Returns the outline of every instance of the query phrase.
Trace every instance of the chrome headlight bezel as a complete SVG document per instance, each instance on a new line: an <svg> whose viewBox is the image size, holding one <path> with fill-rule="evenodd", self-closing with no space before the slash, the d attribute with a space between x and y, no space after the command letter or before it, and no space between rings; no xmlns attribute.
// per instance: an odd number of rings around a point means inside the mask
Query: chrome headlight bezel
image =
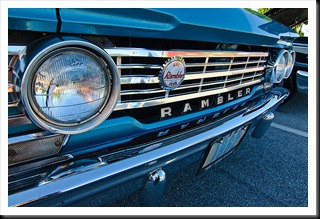
<svg viewBox="0 0 320 219"><path fill-rule="evenodd" d="M294 66L296 53L294 52L296 51L290 50L289 49L288 54L287 67L284 78L285 79L289 78L292 72Z"/></svg>
<svg viewBox="0 0 320 219"><path fill-rule="evenodd" d="M112 112L116 104L119 97L120 85L120 77L113 59L101 48L87 41L80 39L71 39L63 40L59 39L59 40L54 41L37 52L28 64L22 79L21 86L21 101L30 119L39 127L54 133L67 134L76 134L85 132L97 126L107 119ZM85 120L78 123L66 124L68 123L60 123L49 118L38 110L34 99L32 95L33 93L32 88L38 68L50 57L60 51L66 49L73 49L90 53L97 57L108 69L106 78L111 80L107 95L104 102L96 113Z"/></svg>
<svg viewBox="0 0 320 219"><path fill-rule="evenodd" d="M273 64L270 80L271 83L279 83L284 79L287 68L288 59L289 53L287 50L283 49L281 49L278 53L276 59L276 60Z"/></svg>

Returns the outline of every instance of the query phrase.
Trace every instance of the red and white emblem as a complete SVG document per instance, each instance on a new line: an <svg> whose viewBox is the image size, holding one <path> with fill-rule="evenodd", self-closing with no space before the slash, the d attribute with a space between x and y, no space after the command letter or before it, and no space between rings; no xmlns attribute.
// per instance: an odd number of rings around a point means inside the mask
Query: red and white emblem
<svg viewBox="0 0 320 219"><path fill-rule="evenodd" d="M165 90L172 90L178 87L183 81L185 76L186 68L183 58L176 56L168 60L164 65L161 71L160 72L159 79L161 87Z"/></svg>

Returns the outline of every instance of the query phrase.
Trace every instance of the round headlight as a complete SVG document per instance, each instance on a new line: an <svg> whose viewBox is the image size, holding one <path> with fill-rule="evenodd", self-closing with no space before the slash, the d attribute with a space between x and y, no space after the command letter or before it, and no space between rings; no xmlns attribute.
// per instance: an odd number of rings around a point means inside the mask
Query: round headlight
<svg viewBox="0 0 320 219"><path fill-rule="evenodd" d="M88 51L78 48L64 48L53 52L44 57L44 61L40 66L35 73L31 87L31 95L33 107L38 111L40 116L54 124L66 125L69 126L76 125L89 119L100 110L108 97L110 88L110 77L105 65L96 55Z"/></svg>
<svg viewBox="0 0 320 219"><path fill-rule="evenodd" d="M70 134L75 134L87 131L103 122L111 113L118 99L120 82L116 67L110 56L106 54L103 50L90 43L86 42L64 41L43 50L45 52L38 54L30 63L26 71L22 81L21 93L23 102L31 120L40 127L55 133Z"/></svg>
<svg viewBox="0 0 320 219"><path fill-rule="evenodd" d="M288 52L288 54L287 67L286 72L284 77L285 79L289 77L291 73L294 66L295 60L295 51L292 50Z"/></svg>
<svg viewBox="0 0 320 219"><path fill-rule="evenodd" d="M287 67L288 58L289 54L287 50L281 50L278 54L277 58L274 65L270 80L270 82L275 83L280 83L283 79L284 78L286 73Z"/></svg>

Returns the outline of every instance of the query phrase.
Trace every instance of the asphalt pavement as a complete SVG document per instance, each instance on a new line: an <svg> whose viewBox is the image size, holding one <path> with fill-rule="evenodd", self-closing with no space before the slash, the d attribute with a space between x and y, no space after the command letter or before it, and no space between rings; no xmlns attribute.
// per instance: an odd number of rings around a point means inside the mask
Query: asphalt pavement
<svg viewBox="0 0 320 219"><path fill-rule="evenodd" d="M162 204L163 207L308 207L308 201L308 99L306 94L296 93L284 104L279 107L275 113L275 118L271 126L263 137L259 139L255 139L251 137L249 132L243 140L241 144L234 152L218 163L212 168L197 177L195 174L198 169L199 163L192 165L176 174L174 178L168 179L167 189ZM109 204L110 207L140 207L136 193L132 195Z"/></svg>

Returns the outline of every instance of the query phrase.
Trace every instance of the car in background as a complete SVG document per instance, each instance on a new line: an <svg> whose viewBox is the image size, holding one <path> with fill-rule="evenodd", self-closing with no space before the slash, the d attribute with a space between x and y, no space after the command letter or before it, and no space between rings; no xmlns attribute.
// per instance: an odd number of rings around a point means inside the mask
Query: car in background
<svg viewBox="0 0 320 219"><path fill-rule="evenodd" d="M289 90L293 95L295 92L308 93L308 37L302 36L298 38L293 42L293 49L296 53L294 68L290 77L282 82L283 86L289 89ZM291 28L293 28L297 25L301 24L308 20L308 8L273 8L264 14L265 15Z"/></svg>
<svg viewBox="0 0 320 219"><path fill-rule="evenodd" d="M308 37L298 37L293 43L293 49L296 53L296 59L293 70L292 74L293 75L291 76L297 78L292 80L296 82L297 83L295 83L297 91L303 93L308 93Z"/></svg>

